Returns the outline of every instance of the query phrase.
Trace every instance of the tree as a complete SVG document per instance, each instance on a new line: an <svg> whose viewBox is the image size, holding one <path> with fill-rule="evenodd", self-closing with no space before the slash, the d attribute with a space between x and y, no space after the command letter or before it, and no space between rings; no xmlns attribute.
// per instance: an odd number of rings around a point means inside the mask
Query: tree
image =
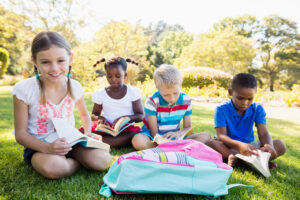
<svg viewBox="0 0 300 200"><path fill-rule="evenodd" d="M206 34L202 34L199 38L195 40L189 45L184 48L179 58L175 60L175 65L181 68L184 68L192 66L202 66L209 67L222 70L231 73L232 75L241 72L247 72L249 67L252 63L252 59L254 58L255 54L255 50L253 47L253 42L243 36L234 33L228 30L222 31L213 31Z"/></svg>
<svg viewBox="0 0 300 200"><path fill-rule="evenodd" d="M144 35L143 28L138 25L133 26L128 22L111 22L100 29L95 35L93 41L85 44L83 44L74 49L75 53L77 56L74 62L74 71L76 74L80 74L83 78L88 76L92 77L90 70L95 70L91 67L96 61L102 58L107 58L111 56L120 56L125 58L131 58L138 62L139 66L128 64L128 79L132 84L138 79L138 75L141 69L149 67L149 64L146 59L147 52L147 48L149 37ZM98 67L98 70L101 66L101 63Z"/></svg>
<svg viewBox="0 0 300 200"><path fill-rule="evenodd" d="M251 16L251 15L246 14L238 17L228 17L220 21L213 26L213 29L216 31L221 31L226 30L226 29L235 33L239 35L241 35L245 37L250 38L256 33L256 30L259 22L260 21L256 20L255 16Z"/></svg>
<svg viewBox="0 0 300 200"><path fill-rule="evenodd" d="M173 64L174 60L175 59L179 57L181 53L183 48L188 45L193 41L193 35L185 32L178 32L172 31L158 43L158 51L162 57L163 64L164 63L169 64Z"/></svg>
<svg viewBox="0 0 300 200"><path fill-rule="evenodd" d="M260 71L261 75L267 77L268 84L270 91L274 91L274 85L278 78L281 72L287 71L289 65L289 61L292 61L291 58L292 57L298 58L299 51L289 51L296 47L300 40L300 36L297 32L297 27L295 22L285 19L275 15L271 15L263 19L262 23L259 25L258 32L260 36L258 39L259 50L258 59L262 64Z"/></svg>
<svg viewBox="0 0 300 200"><path fill-rule="evenodd" d="M183 32L184 30L184 29L181 25L177 24L173 25L169 25L165 22L161 20L156 23L155 24L151 23L147 26L149 27L144 28L144 31L145 35L150 36L151 36L150 43L151 45L156 44L158 44L170 31Z"/></svg>
<svg viewBox="0 0 300 200"><path fill-rule="evenodd" d="M0 48L0 78L2 78L5 73L6 72L9 60L9 55L7 50L3 48Z"/></svg>
<svg viewBox="0 0 300 200"><path fill-rule="evenodd" d="M26 61L31 59L30 58L29 50L32 37L31 29L25 25L27 18L24 16L5 9L0 5L0 47L6 49L9 53L9 64L7 69L8 73L13 74L21 73L26 64Z"/></svg>
<svg viewBox="0 0 300 200"><path fill-rule="evenodd" d="M10 0L9 8L16 12L20 12L20 13L28 18L27 24L31 26L35 33L42 31L56 31L61 33L74 48L78 43L78 39L75 33L85 26L85 21L89 16L90 10L86 8L84 2L77 0L42 0L44 1L36 0L27 1L19 0ZM80 12L80 15L77 13Z"/></svg>
<svg viewBox="0 0 300 200"><path fill-rule="evenodd" d="M173 25L169 25L163 21L159 21L155 24L149 23L148 27L144 28L144 33L145 35L150 37L149 43L147 49L148 53L147 56L147 60L151 62L149 63L157 67L162 64L164 63L164 55L162 55L162 52L160 52L158 43L162 41L169 33L173 31L178 32L184 32L184 31L183 27L177 24Z"/></svg>
<svg viewBox="0 0 300 200"><path fill-rule="evenodd" d="M281 49L277 52L276 51L275 57L276 63L284 70L279 73L279 85L285 85L287 89L291 89L293 85L298 83L300 79L300 43L297 43L296 45Z"/></svg>

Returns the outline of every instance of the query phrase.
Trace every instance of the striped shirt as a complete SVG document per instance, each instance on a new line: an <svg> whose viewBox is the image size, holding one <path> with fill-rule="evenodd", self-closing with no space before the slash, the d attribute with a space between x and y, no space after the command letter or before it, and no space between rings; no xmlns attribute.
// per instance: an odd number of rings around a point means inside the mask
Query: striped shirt
<svg viewBox="0 0 300 200"><path fill-rule="evenodd" d="M181 130L180 129L180 123L182 119L184 116L188 116L192 114L192 110L191 101L190 97L184 93L180 92L179 98L177 100L175 104L171 105L163 99L163 98L158 91L146 100L144 109L145 113L145 118L143 119L144 125L142 128L142 131L150 132L149 128L148 123L147 115L157 116L158 133L162 135L163 135L168 132Z"/></svg>

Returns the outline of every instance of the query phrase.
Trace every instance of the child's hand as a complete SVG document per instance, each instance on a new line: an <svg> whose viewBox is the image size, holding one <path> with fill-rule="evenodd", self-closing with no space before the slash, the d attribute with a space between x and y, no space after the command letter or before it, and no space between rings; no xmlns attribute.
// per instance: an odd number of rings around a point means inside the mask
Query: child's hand
<svg viewBox="0 0 300 200"><path fill-rule="evenodd" d="M239 150L242 155L249 156L253 155L258 156L258 153L256 148L251 145L246 143L242 143L239 148Z"/></svg>
<svg viewBox="0 0 300 200"><path fill-rule="evenodd" d="M97 134L91 133L85 133L87 136L99 141L102 141L102 136Z"/></svg>
<svg viewBox="0 0 300 200"><path fill-rule="evenodd" d="M108 125L109 127L109 124L105 117L101 116L99 118L98 116L98 120L97 123L100 124Z"/></svg>
<svg viewBox="0 0 300 200"><path fill-rule="evenodd" d="M180 138L181 134L181 132L179 131L175 132L169 132L161 136L168 139L173 139L174 138L176 140Z"/></svg>
<svg viewBox="0 0 300 200"><path fill-rule="evenodd" d="M99 119L99 117L97 115L93 114L91 116L91 120L94 121L98 121Z"/></svg>
<svg viewBox="0 0 300 200"><path fill-rule="evenodd" d="M54 154L60 155L63 156L67 154L68 152L72 150L71 146L68 144L65 138L60 138L54 141L55 142L50 143L49 149L49 153Z"/></svg>
<svg viewBox="0 0 300 200"><path fill-rule="evenodd" d="M277 153L275 149L270 145L269 144L265 144L264 146L259 149L263 152L267 152L271 153L271 160L277 157Z"/></svg>

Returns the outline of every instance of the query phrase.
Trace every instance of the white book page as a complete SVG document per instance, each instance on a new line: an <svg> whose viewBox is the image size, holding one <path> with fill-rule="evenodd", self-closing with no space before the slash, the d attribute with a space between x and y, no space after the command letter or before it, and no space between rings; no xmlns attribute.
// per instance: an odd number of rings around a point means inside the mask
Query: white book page
<svg viewBox="0 0 300 200"><path fill-rule="evenodd" d="M261 152L259 149L258 154L260 155L256 158L260 161L262 167L268 175L269 173L268 174L269 170L269 159L271 154L267 152Z"/></svg>
<svg viewBox="0 0 300 200"><path fill-rule="evenodd" d="M52 118L52 121L53 123L59 138L66 138L67 142L72 145L75 141L79 140L83 141L86 140L87 136L84 135L80 132L74 127L69 124L67 120L60 118Z"/></svg>

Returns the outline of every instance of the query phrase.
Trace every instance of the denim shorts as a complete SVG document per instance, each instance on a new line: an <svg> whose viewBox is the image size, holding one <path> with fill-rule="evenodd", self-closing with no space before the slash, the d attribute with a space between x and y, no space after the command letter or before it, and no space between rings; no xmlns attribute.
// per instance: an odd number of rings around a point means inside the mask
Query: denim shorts
<svg viewBox="0 0 300 200"><path fill-rule="evenodd" d="M31 165L31 159L34 153L38 152L29 148L25 148L24 151L23 156L23 160L29 165Z"/></svg>

